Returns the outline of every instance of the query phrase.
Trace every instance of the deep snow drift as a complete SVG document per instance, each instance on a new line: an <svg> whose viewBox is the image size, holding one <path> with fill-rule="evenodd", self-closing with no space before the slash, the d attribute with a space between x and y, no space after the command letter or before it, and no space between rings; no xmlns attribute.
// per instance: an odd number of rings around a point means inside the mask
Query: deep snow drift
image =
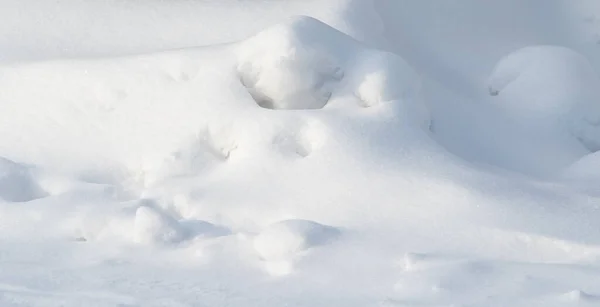
<svg viewBox="0 0 600 307"><path fill-rule="evenodd" d="M134 4L124 14L139 22L149 16L132 10L165 9L162 19L178 12L183 17L158 41L162 28L130 42L127 38L145 28L125 27L112 42L93 30L89 42L62 41L69 49L27 42L29 36L0 42L6 52L0 70L0 269L0 303L9 306L448 306L593 306L600 302L600 227L599 169L600 117L598 69L585 48L564 37L547 39L555 29L542 27L556 2L492 2L487 6L473 0L451 4L419 4L409 1L228 1L175 2L168 9L161 1ZM99 21L126 5L76 2L41 5L71 21L86 24L73 13L101 8ZM202 11L222 34L203 30L193 39L170 35L176 28L197 25L184 11ZM508 16L516 10L524 33L510 28L501 18L485 21L491 7ZM444 24L461 30L435 42ZM27 12L20 2L5 0L1 4L15 11ZM56 25L46 30L64 35L80 31ZM552 20L573 21L579 8L571 6L570 15ZM476 45L481 57L461 53ZM474 31L479 22L495 36ZM249 22L264 14L264 27ZM125 20L116 15L108 29ZM6 24L16 26L26 22L7 19ZM22 33L41 27L31 22ZM98 54L122 54L103 58L89 58ZM187 45L200 47L163 51ZM46 16L40 20L53 25L53 19ZM560 46L541 45L549 40ZM545 10L531 9L546 4Z"/></svg>

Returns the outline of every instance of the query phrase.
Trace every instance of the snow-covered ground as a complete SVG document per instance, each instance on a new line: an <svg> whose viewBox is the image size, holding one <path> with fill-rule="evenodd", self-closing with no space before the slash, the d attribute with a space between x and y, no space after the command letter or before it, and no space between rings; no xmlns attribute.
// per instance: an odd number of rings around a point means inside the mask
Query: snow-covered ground
<svg viewBox="0 0 600 307"><path fill-rule="evenodd" d="M494 0L428 1L406 0L27 0L0 0L0 306L433 306L600 306L600 117L600 6L593 0Z"/></svg>

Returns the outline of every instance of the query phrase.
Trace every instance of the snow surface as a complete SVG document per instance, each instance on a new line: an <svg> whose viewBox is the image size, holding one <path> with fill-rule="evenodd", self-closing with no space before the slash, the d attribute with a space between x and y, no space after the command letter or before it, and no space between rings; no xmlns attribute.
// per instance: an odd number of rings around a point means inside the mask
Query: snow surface
<svg viewBox="0 0 600 307"><path fill-rule="evenodd" d="M318 0L88 1L0 0L0 306L600 306L600 87L597 37L600 6L592 0L417 1L409 0Z"/></svg>

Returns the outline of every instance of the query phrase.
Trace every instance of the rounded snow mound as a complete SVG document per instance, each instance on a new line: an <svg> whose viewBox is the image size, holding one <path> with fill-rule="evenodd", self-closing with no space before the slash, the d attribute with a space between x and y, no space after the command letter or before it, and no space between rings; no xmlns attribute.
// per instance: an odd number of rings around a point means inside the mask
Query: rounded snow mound
<svg viewBox="0 0 600 307"><path fill-rule="evenodd" d="M134 229L134 240L136 243L147 244L169 244L181 242L186 237L184 229L175 219L151 207L146 206L142 206L137 209L135 216Z"/></svg>
<svg viewBox="0 0 600 307"><path fill-rule="evenodd" d="M33 200L39 198L44 197L46 194L41 187L40 187L28 168L22 165L7 159L0 157L0 199L11 202L24 202Z"/></svg>
<svg viewBox="0 0 600 307"><path fill-rule="evenodd" d="M315 109L324 107L330 98L336 84L344 77L344 73L340 66L340 59L335 57L324 42L344 41L346 39L342 33L313 18L304 16L293 19L291 22L274 26L263 31L239 45L238 54L239 61L238 68L242 84L246 87L254 99L261 107L273 109Z"/></svg>
<svg viewBox="0 0 600 307"><path fill-rule="evenodd" d="M351 95L358 99L361 106L366 107L374 106L380 102L414 98L419 88L420 78L414 70L401 58L393 54L367 48L352 38L320 21L311 17L299 16L288 22L273 26L240 43L236 49L238 74L242 83L259 106L271 109L321 109L336 97Z"/></svg>
<svg viewBox="0 0 600 307"><path fill-rule="evenodd" d="M313 221L292 219L278 222L272 224L262 231L254 240L254 247L258 254L265 260L273 261L288 260L294 257L299 253L307 250L312 247L326 244L339 235L339 230L333 227L324 225Z"/></svg>
<svg viewBox="0 0 600 307"><path fill-rule="evenodd" d="M489 80L488 87L490 95L496 96L497 105L519 120L526 122L528 126L559 134L563 133L575 138L589 150L595 151L600 149L600 94L599 90L600 80L585 57L568 48L552 46L535 46L521 49L506 56L500 60L493 71Z"/></svg>

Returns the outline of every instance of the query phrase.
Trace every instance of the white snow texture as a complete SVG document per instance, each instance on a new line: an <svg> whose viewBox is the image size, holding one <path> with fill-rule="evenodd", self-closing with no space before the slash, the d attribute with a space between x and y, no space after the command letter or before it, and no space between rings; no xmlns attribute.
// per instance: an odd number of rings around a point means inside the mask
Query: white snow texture
<svg viewBox="0 0 600 307"><path fill-rule="evenodd" d="M600 46L600 5L593 0L467 0L455 1L363 0L43 1L0 0L0 306L434 306L600 306Z"/></svg>

